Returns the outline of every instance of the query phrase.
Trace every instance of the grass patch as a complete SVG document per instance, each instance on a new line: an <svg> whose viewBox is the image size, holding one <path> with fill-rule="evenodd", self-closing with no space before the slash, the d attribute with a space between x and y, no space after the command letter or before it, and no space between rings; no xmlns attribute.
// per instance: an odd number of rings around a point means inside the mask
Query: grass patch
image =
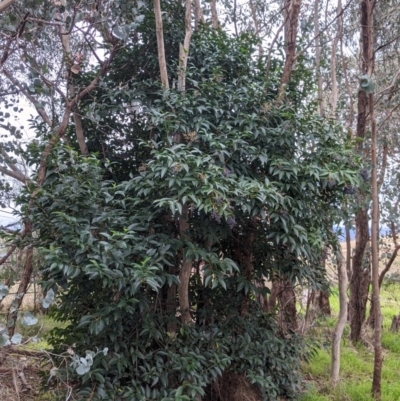
<svg viewBox="0 0 400 401"><path fill-rule="evenodd" d="M372 347L361 345L353 346L349 339L349 328L347 326L342 341L341 356L340 382L335 389L329 382L330 368L330 351L329 347L319 350L309 363L304 364L303 368L305 392L298 399L304 401L372 401L371 392L373 365L373 352ZM383 286L381 293L381 299L383 319L383 328L382 345L384 349L384 358L382 374L382 401L400 401L400 383L398 376L400 369L400 334L389 332L392 316L400 314L400 284L393 283ZM338 299L337 292L333 291L330 298L333 317L320 321L316 325L320 338L327 339L326 330L331 331L335 324L338 311ZM367 336L372 337L372 333L367 333Z"/></svg>

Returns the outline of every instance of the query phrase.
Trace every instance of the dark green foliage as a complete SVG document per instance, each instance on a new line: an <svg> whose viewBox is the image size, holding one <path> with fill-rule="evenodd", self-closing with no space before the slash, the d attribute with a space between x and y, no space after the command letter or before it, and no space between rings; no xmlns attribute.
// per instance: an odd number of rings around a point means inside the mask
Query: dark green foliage
<svg viewBox="0 0 400 401"><path fill-rule="evenodd" d="M320 265L322 247L330 241L335 212L344 196L344 189L356 184L358 164L338 127L317 117L304 98L304 107L274 103L275 85L273 75L266 83L263 71L252 57L253 38L246 35L233 40L222 32L211 32L204 26L199 34L194 36L187 76L187 92L183 95L173 89L163 93L157 88L155 72L136 81L125 78L125 89L116 89L121 77L110 75L99 90L96 102L86 98L85 110L101 117L86 127L93 150L103 147L110 163L103 157L79 157L73 149L60 147L51 156L46 181L30 209L43 259L44 286L58 293L57 304L52 310L53 317L71 324L66 328L53 331L52 343L58 353L64 352L69 344L79 356L108 348L108 354L97 353L89 372L79 377L71 365L68 374L78 380L79 399L132 400L191 400L224 372L244 373L250 382L258 386L265 400L276 400L279 395L293 400L298 388L298 368L305 351L300 338L294 334L282 337L272 315L263 311L256 299L266 297L262 282L278 274L294 282L307 282L317 287L324 284L324 273ZM181 326L177 296L170 297L183 258L192 261L193 269L189 291L193 323ZM139 71L140 60L132 57L147 43L138 41L132 48L127 47L118 57L132 61L130 69ZM179 225L186 207L188 211L189 233L180 236ZM137 102L137 108L126 115L123 102ZM247 300L249 307L244 314L243 305ZM152 66L151 56L144 56Z"/></svg>

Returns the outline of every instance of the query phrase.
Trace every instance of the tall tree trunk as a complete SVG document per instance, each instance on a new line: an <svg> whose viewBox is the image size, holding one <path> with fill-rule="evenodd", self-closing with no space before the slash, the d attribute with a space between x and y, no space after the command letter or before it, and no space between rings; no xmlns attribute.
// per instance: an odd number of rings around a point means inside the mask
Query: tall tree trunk
<svg viewBox="0 0 400 401"><path fill-rule="evenodd" d="M329 290L313 290L314 294L312 298L313 307L316 312L316 315L325 316L331 316L331 310L329 298ZM321 258L321 265L326 272L326 262L328 250L327 247L324 247Z"/></svg>
<svg viewBox="0 0 400 401"><path fill-rule="evenodd" d="M194 0L194 15L195 25L195 29L197 29L200 22L203 23L204 23L204 19L201 6L201 1L199 0Z"/></svg>
<svg viewBox="0 0 400 401"><path fill-rule="evenodd" d="M364 264L364 255L367 244L369 240L368 217L368 206L365 205L366 194L360 193L360 209L357 213L355 220L356 226L356 241L355 252L353 258L352 275L350 283L350 322L351 332L350 337L353 342L359 342L361 339L361 331L365 318L366 304L368 295L369 277L369 267ZM367 3L371 0L362 0L360 4L360 17L362 45L360 55L361 73L367 75L371 61L370 56L370 44L371 38L369 34L368 14ZM366 130L368 107L368 94L359 88L358 95L357 137L360 140L357 149L361 157L365 157L364 141Z"/></svg>
<svg viewBox="0 0 400 401"><path fill-rule="evenodd" d="M184 43L180 44L179 53L179 60L178 83L178 89L181 93L185 91L186 74L187 63L189 54L189 50L192 33L191 24L191 0L186 0L185 23L185 32Z"/></svg>
<svg viewBox="0 0 400 401"><path fill-rule="evenodd" d="M286 0L285 3L284 13L285 23L285 62L281 79L280 87L278 93L278 99L282 99L284 95L286 86L289 83L291 74L295 63L296 57L296 47L297 39L298 21L300 12L301 4L301 0Z"/></svg>
<svg viewBox="0 0 400 401"><path fill-rule="evenodd" d="M329 298L329 291L325 291L319 290L316 293L315 299L316 305L321 315L326 316L331 316L331 310Z"/></svg>
<svg viewBox="0 0 400 401"><path fill-rule="evenodd" d="M290 281L286 279L279 282L278 302L279 306L279 326L281 330L282 334L286 334L292 331L296 331L298 328L297 318L296 303L296 298L293 286Z"/></svg>
<svg viewBox="0 0 400 401"><path fill-rule="evenodd" d="M290 331L294 331L298 330L297 314L296 307L296 298L293 286L290 281L282 277L273 279L270 296L268 302L268 311L273 311L277 305L278 307L278 324L280 330L283 336Z"/></svg>
<svg viewBox="0 0 400 401"><path fill-rule="evenodd" d="M345 228L346 251L346 269L348 281L350 281L351 277L351 254L352 250L351 245L350 226L349 223L346 223Z"/></svg>
<svg viewBox="0 0 400 401"><path fill-rule="evenodd" d="M370 93L370 108L371 130L371 160L373 168L372 173L372 223L371 235L372 257L372 284L374 311L374 368L372 390L373 398L379 400L381 397L381 386L382 364L383 360L382 351L382 324L380 300L379 266L378 243L379 230L378 226L379 212L378 186L377 163L377 143L376 120L374 114L374 96ZM372 31L372 15L370 15L370 28ZM372 6L370 3L369 8L370 13L372 13Z"/></svg>
<svg viewBox="0 0 400 401"><path fill-rule="evenodd" d="M212 28L214 29L218 29L219 25L219 22L217 9L216 4L216 0L211 0L210 7L211 5L211 10Z"/></svg>
<svg viewBox="0 0 400 401"><path fill-rule="evenodd" d="M178 293L181 318L182 323L187 324L191 322L190 308L189 293L189 283L191 274L192 266L192 260L187 258L186 257L184 249L182 249L182 262L179 274L179 280ZM189 234L189 222L188 209L186 205L183 206L182 214L179 219L179 224L181 239L187 239Z"/></svg>
<svg viewBox="0 0 400 401"><path fill-rule="evenodd" d="M318 0L314 0L314 25L315 47L315 66L317 77L317 85L318 103L319 115L323 117L325 113L324 101L323 96L322 78L321 71L321 40L319 26L319 5L322 3Z"/></svg>
<svg viewBox="0 0 400 401"><path fill-rule="evenodd" d="M189 285L192 267L193 263L191 259L186 257L184 248L182 251L182 262L179 275L180 282L178 288L178 293L181 316L182 324L189 324L192 319L190 313L189 290ZM183 45L180 43L179 56L178 87L179 92L185 92L186 72L187 62L189 54L189 50L192 33L191 24L191 0L186 0L185 19L185 36ZM185 203L182 207L182 213L179 219L179 224L181 239L188 240L189 238L189 213L187 205Z"/></svg>
<svg viewBox="0 0 400 401"><path fill-rule="evenodd" d="M160 72L161 82L164 90L169 90L169 85L167 67L165 55L165 51L163 31L162 15L161 11L160 0L154 0L154 9L156 26L156 30L158 53L158 57Z"/></svg>
<svg viewBox="0 0 400 401"><path fill-rule="evenodd" d="M356 243L355 250L352 261L352 270L350 284L350 298L349 302L350 324L350 337L353 343L361 341L362 326L365 320L367 299L368 299L368 289L370 281L370 263L364 257L366 247L369 240L368 214L368 210L360 210L357 214L355 219L356 227Z"/></svg>
<svg viewBox="0 0 400 401"><path fill-rule="evenodd" d="M290 80L291 74L295 64L296 58L297 33L298 29L298 21L302 2L299 0L285 0L285 4L283 12L284 21L285 51L285 61L281 78L280 85L278 92L277 101L283 100L286 91L286 87ZM285 278L279 278L277 283L273 282L272 294L270 300L278 299L279 311L279 320L282 333L286 333L290 330L297 330L298 326L297 322L296 303L296 299L293 287L289 280Z"/></svg>
<svg viewBox="0 0 400 401"><path fill-rule="evenodd" d="M340 18L342 11L342 7L341 0L338 0L337 10L336 14L337 16L338 30L337 35L335 35L332 42L331 57L330 61L331 83L332 90L331 91L331 116L334 120L336 117L336 113L338 98L337 76L336 71L336 56L338 44L340 36L341 24L341 18Z"/></svg>
<svg viewBox="0 0 400 401"><path fill-rule="evenodd" d="M88 155L88 151L86 143L86 140L83 129L80 115L74 111L73 114L73 119L74 119L76 135L79 147L82 155ZM64 32L61 26L59 28L59 33L61 40L64 52L64 56L66 60L72 60L73 58L71 53L70 44L70 39L71 35ZM73 83L70 83L69 88L71 98L72 96L73 98L76 94L75 88Z"/></svg>
<svg viewBox="0 0 400 401"><path fill-rule="evenodd" d="M330 379L335 386L339 381L340 363L340 344L343 333L343 331L347 321L347 274L346 269L343 262L343 256L341 250L338 251L337 258L338 276L339 298L339 316L332 337L331 360L331 368Z"/></svg>
<svg viewBox="0 0 400 401"><path fill-rule="evenodd" d="M16 321L19 308L20 308L25 294L26 294L31 278L33 270L33 247L29 245L28 246L25 253L25 257L23 269L23 273L21 279L17 292L14 297L14 299L9 308L7 313L8 331L10 337L14 334ZM25 236L29 238L32 234L32 223L29 221L25 223L24 233L25 231Z"/></svg>

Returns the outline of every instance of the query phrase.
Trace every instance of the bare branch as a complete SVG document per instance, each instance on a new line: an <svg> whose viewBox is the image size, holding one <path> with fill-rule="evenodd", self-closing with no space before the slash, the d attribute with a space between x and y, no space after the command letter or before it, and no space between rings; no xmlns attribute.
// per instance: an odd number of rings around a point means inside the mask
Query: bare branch
<svg viewBox="0 0 400 401"><path fill-rule="evenodd" d="M4 226L0 226L0 230L1 230L7 233L12 234L16 234L20 231L18 230L14 230L7 228L9 227Z"/></svg>
<svg viewBox="0 0 400 401"><path fill-rule="evenodd" d="M62 22L51 22L44 20L36 18L30 17L29 16L28 21L41 23L42 24L52 26L60 27L64 26L64 23Z"/></svg>
<svg viewBox="0 0 400 401"><path fill-rule="evenodd" d="M267 75L269 72L272 55L272 50L279 36L279 35L285 26L286 24L287 19L284 20L284 21L277 31L269 47L268 54L267 62L266 67Z"/></svg>
<svg viewBox="0 0 400 401"><path fill-rule="evenodd" d="M0 173L2 173L21 182L21 183L26 184L27 180L27 177L23 174L22 173L10 170L6 169L8 168L2 167L0 165Z"/></svg>
<svg viewBox="0 0 400 401"><path fill-rule="evenodd" d="M374 52L375 54L379 51L388 46L397 40L400 39L400 35L397 36L388 42L384 44L379 46Z"/></svg>
<svg viewBox="0 0 400 401"><path fill-rule="evenodd" d="M345 10L351 5L352 1L353 0L349 0L347 4L342 8L342 10L340 14L336 14L335 18L334 18L319 32L319 36L326 32L331 25L339 18L343 16ZM306 50L310 48L315 41L316 37L314 37L314 38L310 40L306 46L302 47L302 48L295 56L295 60L303 54ZM324 43L324 44L329 42L329 41Z"/></svg>
<svg viewBox="0 0 400 401"><path fill-rule="evenodd" d="M20 89L20 90L25 96L34 106L39 115L40 115L46 124L51 128L52 124L47 114L44 109L45 108L39 107L37 106L41 104L33 97L33 96L29 94L27 90L15 79L11 73L6 70L3 70L4 75L16 86Z"/></svg>
<svg viewBox="0 0 400 401"><path fill-rule="evenodd" d="M24 183L25 183L30 180L29 179L17 166L12 160L11 158L4 149L0 149L0 154L3 156L4 160L8 166L13 172L13 173L25 178Z"/></svg>
<svg viewBox="0 0 400 401"><path fill-rule="evenodd" d="M389 148L387 143L386 141L383 148L383 152L381 170L379 176L378 183L377 181L378 191L379 191L383 183L386 171L387 164L388 152Z"/></svg>
<svg viewBox="0 0 400 401"><path fill-rule="evenodd" d="M1 13L7 9L12 3L14 3L15 0L2 0L4 1L0 2L0 13Z"/></svg>
<svg viewBox="0 0 400 401"><path fill-rule="evenodd" d="M0 265L4 264L12 254L15 250L17 247L16 245L12 245L7 252L0 260Z"/></svg>
<svg viewBox="0 0 400 401"><path fill-rule="evenodd" d="M76 105L80 99L81 100L85 95L89 93L95 88L99 81L102 76L104 76L108 69L111 63L120 47L120 44L116 44L111 50L108 59L105 60L102 65L100 70L96 76L91 82L88 86L81 91L69 102L69 106L71 109L76 106Z"/></svg>
<svg viewBox="0 0 400 401"><path fill-rule="evenodd" d="M77 27L77 29L83 33L84 33L83 37L91 50L93 55L94 55L100 66L103 64L103 61L99 58L92 45L87 37L88 32L83 32L83 30Z"/></svg>
<svg viewBox="0 0 400 401"><path fill-rule="evenodd" d="M400 249L400 245L396 245L392 254L389 260L386 264L384 269L382 271L379 276L379 286L380 288L382 284L385 276L390 269L393 263L397 256L398 252Z"/></svg>
<svg viewBox="0 0 400 401"><path fill-rule="evenodd" d="M0 97L4 97L6 96L18 94L20 92L17 90L12 90L14 91L4 92L0 92Z"/></svg>
<svg viewBox="0 0 400 401"><path fill-rule="evenodd" d="M33 192L32 197L35 197L45 180L47 165L47 159L55 145L57 144L61 137L63 137L68 126L72 110L83 97L94 89L102 76L106 73L120 46L118 43L111 50L109 57L104 62L99 72L89 85L72 98L70 102L66 106L61 123L56 132L48 142L43 152L42 153L39 165L37 177L37 189Z"/></svg>
<svg viewBox="0 0 400 401"><path fill-rule="evenodd" d="M56 85L45 77L38 68L33 69L31 66L30 68L35 71L36 75L37 73L43 81L47 87L54 89L63 99L66 102L68 102L68 100L65 94L59 89L57 85Z"/></svg>

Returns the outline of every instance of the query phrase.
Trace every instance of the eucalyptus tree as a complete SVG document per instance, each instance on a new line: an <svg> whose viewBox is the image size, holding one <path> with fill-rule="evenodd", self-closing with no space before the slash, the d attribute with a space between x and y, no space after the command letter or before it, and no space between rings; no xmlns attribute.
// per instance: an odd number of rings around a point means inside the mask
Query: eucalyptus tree
<svg viewBox="0 0 400 401"><path fill-rule="evenodd" d="M23 109L17 106L21 97L29 102L36 115L32 117L31 124L36 134L36 139L28 142L23 142L21 129L10 120L10 113L3 113L3 137L8 135L8 140L3 140L1 146L1 164L0 171L6 176L19 181L25 186L33 186L35 190L32 195L32 199L38 194L47 174L47 160L52 150L60 140L67 142L66 132L73 116L74 138L83 154L87 154L86 140L79 112L79 102L99 85L121 45L124 38L135 29L140 18L138 5L129 8L129 18L125 13L127 5L122 1L117 8L111 6L106 2L85 2L75 3L39 1L37 2L12 2L1 15L2 41L1 71L0 75L3 91L3 103L6 108L13 107L14 113L23 113ZM9 321L15 321L16 311L19 307L31 276L33 247L29 245L26 249L25 267L16 298L16 302L9 311ZM23 217L23 228L20 233L21 247L32 236L32 226L28 212ZM84 86L79 84L79 75L88 68L95 72Z"/></svg>

